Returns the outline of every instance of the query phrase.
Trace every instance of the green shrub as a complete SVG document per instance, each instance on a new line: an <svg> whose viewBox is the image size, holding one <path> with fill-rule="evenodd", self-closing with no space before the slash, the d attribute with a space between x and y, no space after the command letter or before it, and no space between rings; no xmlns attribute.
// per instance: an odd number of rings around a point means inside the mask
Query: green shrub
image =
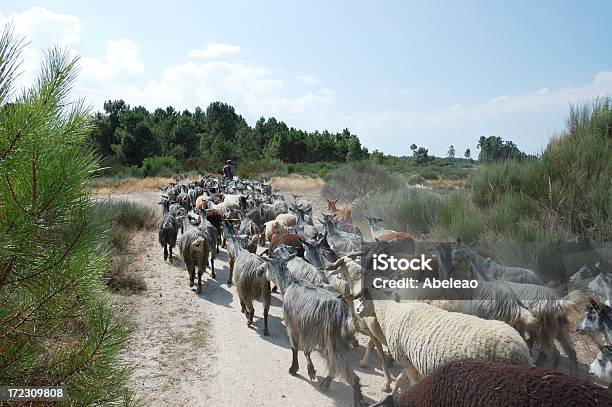
<svg viewBox="0 0 612 407"><path fill-rule="evenodd" d="M496 205L491 208L490 214L488 220L488 226L492 228L495 231L500 232L505 230L509 230L516 227L519 220L524 217L530 217L536 215L536 212L529 197L519 193L506 193L501 195Z"/></svg>
<svg viewBox="0 0 612 407"><path fill-rule="evenodd" d="M351 202L364 197L378 194L391 189L399 187L401 183L398 176L391 173L387 168L370 161L358 161L343 165L329 173L326 178L326 183L322 193L329 198L338 198L342 200Z"/></svg>
<svg viewBox="0 0 612 407"><path fill-rule="evenodd" d="M170 176L176 173L179 167L178 162L175 157L169 156L156 156L152 157L144 158L141 169L143 177L162 176Z"/></svg>
<svg viewBox="0 0 612 407"><path fill-rule="evenodd" d="M426 232L430 231L435 222L435 218L437 214L442 198L437 194L428 189L423 188L403 187L396 189L390 190L373 197L361 200L356 209L356 214L363 216L376 217L383 219L386 225L395 230L404 231Z"/></svg>
<svg viewBox="0 0 612 407"><path fill-rule="evenodd" d="M471 176L470 183L475 201L480 208L496 206L506 193L519 193L530 198L539 209L540 215L552 220L547 223L563 223L562 228L570 231L584 239L596 241L609 241L612 235L612 98L597 99L593 104L571 109L566 132L551 141L541 157L529 159L520 163L511 161L481 167Z"/></svg>
<svg viewBox="0 0 612 407"><path fill-rule="evenodd" d="M425 178L423 177L419 174L414 174L409 177L407 182L408 182L409 185L423 185L425 182Z"/></svg>
<svg viewBox="0 0 612 407"><path fill-rule="evenodd" d="M256 179L263 177L270 178L274 176L283 176L288 174L287 164L277 159L272 159L268 160L257 160L241 162L236 165L236 175L241 178ZM222 167L219 167L220 172Z"/></svg>
<svg viewBox="0 0 612 407"><path fill-rule="evenodd" d="M444 197L441 201L435 217L435 229L434 234L438 239L443 240L450 238L454 240L458 238L469 242L478 240L480 234L483 230L484 226L484 221L482 215L465 192L452 192Z"/></svg>

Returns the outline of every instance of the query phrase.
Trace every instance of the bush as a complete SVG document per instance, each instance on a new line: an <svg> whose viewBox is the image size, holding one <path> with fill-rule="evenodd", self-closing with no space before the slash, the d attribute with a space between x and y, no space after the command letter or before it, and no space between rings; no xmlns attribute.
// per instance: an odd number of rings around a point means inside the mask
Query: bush
<svg viewBox="0 0 612 407"><path fill-rule="evenodd" d="M156 224L156 215L154 210L148 207L125 201L97 201L91 216L99 222L106 224L109 231L108 237L105 243L107 249L113 254L113 258L104 275L104 282L114 291L138 292L147 288L142 277L134 268L133 263L134 255L127 249L133 237L135 231L145 229L152 229Z"/></svg>
<svg viewBox="0 0 612 407"><path fill-rule="evenodd" d="M283 176L288 175L287 164L277 159L272 159L268 160L257 160L237 163L236 168L236 175L241 178L256 179L263 177L270 178L274 176ZM222 166L218 168L221 171Z"/></svg>
<svg viewBox="0 0 612 407"><path fill-rule="evenodd" d="M520 193L506 193L501 195L496 205L492 207L488 221L488 225L495 231L499 232L512 229L516 227L520 219L526 217L530 217L536 215L535 209L532 204L530 198Z"/></svg>
<svg viewBox="0 0 612 407"><path fill-rule="evenodd" d="M477 241L484 227L484 221L482 215L465 192L454 192L442 198L435 217L435 234L439 240L444 240L450 238L454 240L458 238L468 242Z"/></svg>
<svg viewBox="0 0 612 407"><path fill-rule="evenodd" d="M326 178L326 184L323 190L323 194L329 198L333 199L338 198L344 201L352 202L361 198L378 194L400 186L401 182L397 176L393 174L386 168L370 161L359 161L343 165L329 173Z"/></svg>
<svg viewBox="0 0 612 407"><path fill-rule="evenodd" d="M179 167L178 161L174 157L168 156L163 156L161 157L156 156L150 157L144 159L141 167L142 171L142 175L145 177L160 176L171 176L177 172Z"/></svg>
<svg viewBox="0 0 612 407"><path fill-rule="evenodd" d="M442 198L438 194L434 193L430 190L422 188L404 187L397 189L391 190L370 198L361 200L356 209L356 213L363 216L378 217L384 220L386 225L396 230L403 231L429 232L434 224Z"/></svg>
<svg viewBox="0 0 612 407"><path fill-rule="evenodd" d="M408 182L409 185L423 185L425 182L425 178L423 177L419 174L414 174L409 177L407 182Z"/></svg>
<svg viewBox="0 0 612 407"><path fill-rule="evenodd" d="M566 132L551 141L540 158L534 158L521 163L510 161L480 167L473 175L470 181L475 201L479 207L485 208L497 205L501 197L508 193L519 193L532 199L547 218L554 218L551 223L563 223L563 229L569 230L584 239L598 241L609 241L612 235L612 161L610 154L612 150L612 98L597 99L593 104L571 109Z"/></svg>

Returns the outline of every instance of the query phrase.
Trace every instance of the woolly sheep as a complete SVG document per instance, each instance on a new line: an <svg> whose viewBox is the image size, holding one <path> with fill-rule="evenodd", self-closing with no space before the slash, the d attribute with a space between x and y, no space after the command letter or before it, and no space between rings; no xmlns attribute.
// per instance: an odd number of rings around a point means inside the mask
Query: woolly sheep
<svg viewBox="0 0 612 407"><path fill-rule="evenodd" d="M393 393L397 392L401 383L408 377L413 384L419 381L419 375L426 375L432 372L435 368L453 360L468 357L478 357L500 362L522 365L531 365L531 357L527 345L520 335L510 326L500 321L492 320L485 320L469 315L445 311L428 304L416 302L400 303L388 300L380 301L367 300L364 316L375 316L387 341L388 346L394 358L400 362L405 368L397 379Z"/></svg>
<svg viewBox="0 0 612 407"><path fill-rule="evenodd" d="M421 382L395 398L389 396L382 403L378 403L371 407L483 407L497 406L516 407L543 405L566 407L587 407L612 405L612 394L606 389L586 380L541 367L511 365L479 359L465 359L451 362L437 369Z"/></svg>

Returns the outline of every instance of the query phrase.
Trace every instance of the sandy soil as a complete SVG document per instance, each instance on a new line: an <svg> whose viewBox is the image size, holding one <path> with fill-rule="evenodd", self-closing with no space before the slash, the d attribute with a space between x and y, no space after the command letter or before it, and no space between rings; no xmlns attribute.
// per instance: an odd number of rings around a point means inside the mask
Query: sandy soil
<svg viewBox="0 0 612 407"><path fill-rule="evenodd" d="M335 379L327 393L320 392L314 383L307 378L305 357L301 353L299 376L290 376L287 371L291 363L291 352L286 332L281 320L281 298L274 293L269 318L270 337L263 336L262 305L256 302L255 308L256 318L252 328L247 327L245 318L241 312L235 288L226 286L228 268L226 252L222 250L216 261L216 281L207 274L203 276L203 293L199 295L189 287L188 276L181 259L176 256L173 264L163 261L163 253L157 242L156 231L150 231L136 236L131 243L132 249L138 252L135 271L143 274L148 290L136 295L115 295L118 304L129 308L134 314L134 332L124 359L135 368L130 385L146 400L145 404L152 406L353 406L352 389L346 384ZM358 361L363 356L365 339L360 337L361 348L351 350L351 359L362 382L364 396L368 402L381 399L383 380L382 371L374 352L371 357L371 368L358 368ZM111 199L123 199L155 206L160 198L156 192L141 192L132 194L112 194ZM312 354L319 381L326 375L324 362L318 355ZM315 204L315 211L321 211L323 202L319 199ZM400 372L395 368L391 372L395 376Z"/></svg>
<svg viewBox="0 0 612 407"><path fill-rule="evenodd" d="M281 300L279 294L274 294L269 319L270 336L263 337L262 304L255 303L256 318L252 328L247 327L234 288L226 285L228 266L224 249L215 262L217 276L215 281L207 273L203 278L203 291L201 295L189 288L187 271L178 255L172 264L163 261L163 253L157 242L156 231L149 231L134 237L131 248L138 253L134 272L142 273L147 287L146 291L133 295L115 295L119 307L126 307L134 313L134 331L124 359L135 368L130 384L149 406L352 406L352 392L350 386L335 379L327 393L320 392L314 383L307 378L305 357L300 353L300 374L294 377L287 374L291 361L291 352L286 332L281 320ZM351 359L361 380L366 403L384 398L382 369L375 353L371 355L370 368L359 368L358 363L364 352L365 338L360 337L360 347L350 351ZM596 352L588 338L572 334L579 355L581 375L587 376L588 366ZM157 192L138 192L108 195L113 199L124 199L157 207L159 196ZM320 187L301 192L304 197L313 201L316 216L325 209L325 200L321 198ZM326 375L324 363L319 356L312 353L319 381ZM394 378L400 371L395 366L392 371ZM290 200L289 191L283 191Z"/></svg>

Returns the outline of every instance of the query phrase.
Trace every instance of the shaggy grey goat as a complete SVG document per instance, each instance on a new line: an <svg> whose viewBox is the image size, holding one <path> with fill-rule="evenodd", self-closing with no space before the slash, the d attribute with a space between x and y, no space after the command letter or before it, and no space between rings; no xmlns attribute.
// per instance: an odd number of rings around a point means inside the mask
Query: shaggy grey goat
<svg viewBox="0 0 612 407"><path fill-rule="evenodd" d="M255 254L249 252L240 246L236 237L233 235L227 237L230 239L229 244L236 255L233 270L233 280L240 300L241 312L245 314L247 321L247 326L252 325L254 314L253 300L258 300L262 302L264 306L263 317L264 315L264 336L269 335L268 326L268 314L271 301L271 293L270 284L261 266L263 265L263 259Z"/></svg>
<svg viewBox="0 0 612 407"><path fill-rule="evenodd" d="M164 262L169 258L169 261L172 262L172 249L176 246L179 224L175 217L169 211L169 201L165 199L162 203L164 215L160 224L158 235L158 240L164 251Z"/></svg>
<svg viewBox="0 0 612 407"><path fill-rule="evenodd" d="M213 279L216 278L215 270L214 265L214 261L216 257L218 240L219 239L218 232L217 228L211 223L207 220L205 208L200 210L199 219L200 223L198 227L201 230L202 234L206 241L207 248L210 258L211 275Z"/></svg>
<svg viewBox="0 0 612 407"><path fill-rule="evenodd" d="M386 229L379 225L379 223L383 222L383 219L365 216L366 219L371 232L372 238L373 239L379 238L382 235L386 233L393 232L392 230Z"/></svg>
<svg viewBox="0 0 612 407"><path fill-rule="evenodd" d="M453 263L461 263L466 264L470 261L479 267L486 276L490 279L505 281L509 281L518 283L544 285L542 279L533 271L529 269L518 267L504 266L497 263L493 260L489 258L485 259L467 245L460 243L453 248Z"/></svg>
<svg viewBox="0 0 612 407"><path fill-rule="evenodd" d="M293 277L307 281L316 286L321 287L339 294L350 294L349 283L335 276L327 274L302 258L300 257L293 257L287 264L288 271ZM296 253L294 248L283 245L279 245L275 250L272 257L276 257L287 258Z"/></svg>
<svg viewBox="0 0 612 407"><path fill-rule="evenodd" d="M227 282L228 286L232 286L232 280L235 261L238 254L238 246L246 249L251 253L256 253L257 245L259 238L258 234L254 236L244 235L240 235L234 234L233 229L228 221L224 221L224 228L226 228L224 232L225 236L230 240L230 244L227 247L229 270L228 278Z"/></svg>
<svg viewBox="0 0 612 407"><path fill-rule="evenodd" d="M335 220L329 215L324 215L323 225L324 225L327 237L327 241L332 249L340 256L342 256L362 250L363 240L361 236L351 233L344 232L338 229L338 226Z"/></svg>
<svg viewBox="0 0 612 407"><path fill-rule="evenodd" d="M240 234L255 235L261 233L260 229L254 221L242 210L238 210L237 213L240 220L240 224L238 232Z"/></svg>
<svg viewBox="0 0 612 407"><path fill-rule="evenodd" d="M552 360L553 368L557 367L559 354L555 346L554 339L558 340L568 357L571 372L575 372L577 368L576 353L569 335L569 323L567 315L574 310L580 299L580 291L572 291L564 298L548 287L534 284L522 284L509 281L497 281L489 278L479 265L470 260L470 266L479 281L479 286L485 293L504 292L512 293L518 297L536 319L538 323L531 326L522 326L520 322L513 325L521 332L529 332L528 344L532 347L534 341L538 342L542 351L538 356L535 364L542 364L549 356ZM506 300L506 295L502 295L496 299L499 304Z"/></svg>
<svg viewBox="0 0 612 407"><path fill-rule="evenodd" d="M346 302L325 289L317 287L308 282L292 277L287 268L287 262L291 260L291 255L288 259L276 258L264 259L265 263L259 270L264 270L268 280L276 281L284 295L283 300L283 316L292 350L292 363L288 373L295 375L299 371L298 354L299 349L303 348L307 363L308 374L311 380L316 380L316 371L312 362L310 355L313 350L318 350L326 361L328 375L319 384L320 390L327 390L334 376L339 375L353 387L354 406L364 406L359 378L355 373L348 359L348 352L356 330Z"/></svg>
<svg viewBox="0 0 612 407"><path fill-rule="evenodd" d="M194 286L195 274L196 266L198 269L198 283L197 292L201 294L201 277L207 266L209 255L206 240L201 230L191 224L187 215L181 218L185 231L179 241L179 249L185 263L189 275L190 283L190 287Z"/></svg>

